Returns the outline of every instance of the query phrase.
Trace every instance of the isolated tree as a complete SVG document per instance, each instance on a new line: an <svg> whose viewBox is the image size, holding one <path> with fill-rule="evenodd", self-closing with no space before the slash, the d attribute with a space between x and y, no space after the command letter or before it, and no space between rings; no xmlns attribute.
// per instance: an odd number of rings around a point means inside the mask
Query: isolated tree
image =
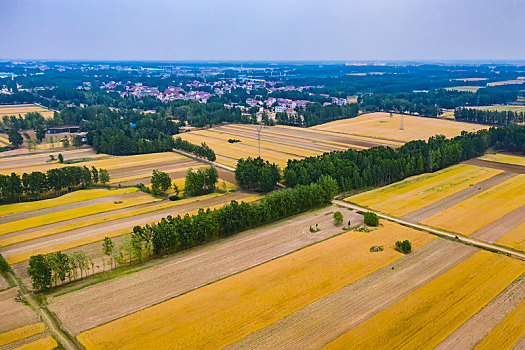
<svg viewBox="0 0 525 350"><path fill-rule="evenodd" d="M64 148L69 148L70 146L70 141L68 137L66 135L66 138L65 136L63 140L62 138L62 144Z"/></svg>
<svg viewBox="0 0 525 350"><path fill-rule="evenodd" d="M339 211L335 211L333 215L334 219L334 224L337 226L341 225L343 221L343 216L341 212Z"/></svg>
<svg viewBox="0 0 525 350"><path fill-rule="evenodd" d="M396 250L397 250L405 254L407 254L411 252L412 246L411 248L411 243L407 240L403 240L405 241L396 241L395 246L396 244Z"/></svg>
<svg viewBox="0 0 525 350"><path fill-rule="evenodd" d="M166 193L167 190L171 188L172 181L168 173L159 171L157 170L153 170L153 173L151 179L151 183L152 193L157 195Z"/></svg>
<svg viewBox="0 0 525 350"><path fill-rule="evenodd" d="M99 180L102 185L104 185L110 181L110 177L108 171L105 169L99 169Z"/></svg>
<svg viewBox="0 0 525 350"><path fill-rule="evenodd" d="M52 272L50 267L45 256L41 254L35 256L31 256L29 261L28 274L31 277L33 289L38 290L45 290L51 286L52 276Z"/></svg>
<svg viewBox="0 0 525 350"><path fill-rule="evenodd" d="M92 174L92 181L95 185L96 184L99 182L99 173L95 166L92 166L91 172Z"/></svg>
<svg viewBox="0 0 525 350"><path fill-rule="evenodd" d="M59 163L63 163L64 161L63 155L60 153L58 155L58 159Z"/></svg>
<svg viewBox="0 0 525 350"><path fill-rule="evenodd" d="M103 254L109 257L111 262L111 258L113 254L114 248L114 243L110 238L106 236L103 241L102 246L102 250ZM113 267L112 264L111 267Z"/></svg>
<svg viewBox="0 0 525 350"><path fill-rule="evenodd" d="M364 215L364 223L368 226L370 226L375 227L379 225L379 218L375 213L369 212L365 212Z"/></svg>
<svg viewBox="0 0 525 350"><path fill-rule="evenodd" d="M39 125L36 130L35 135L38 142L42 142L42 141L45 137L45 132L44 128L40 125Z"/></svg>
<svg viewBox="0 0 525 350"><path fill-rule="evenodd" d="M19 131L14 129L10 129L8 132L8 138L10 143L16 148L18 148L23 142L23 138Z"/></svg>

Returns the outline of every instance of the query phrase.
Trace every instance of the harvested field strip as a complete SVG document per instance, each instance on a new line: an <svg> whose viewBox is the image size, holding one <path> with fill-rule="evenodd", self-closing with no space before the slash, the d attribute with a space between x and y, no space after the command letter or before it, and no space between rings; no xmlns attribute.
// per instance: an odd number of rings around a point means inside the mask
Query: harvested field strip
<svg viewBox="0 0 525 350"><path fill-rule="evenodd" d="M55 339L50 336L49 337L43 338L17 348L14 350L48 350L55 349L58 345L58 344Z"/></svg>
<svg viewBox="0 0 525 350"><path fill-rule="evenodd" d="M511 349L514 344L525 334L525 301L524 301L516 308L495 328L474 348L478 350L487 349Z"/></svg>
<svg viewBox="0 0 525 350"><path fill-rule="evenodd" d="M0 236L10 233L36 227L81 217L100 213L134 206L142 204L154 202L160 200L149 195L146 195L122 200L121 203L105 203L99 204L52 213L3 224L0 224Z"/></svg>
<svg viewBox="0 0 525 350"><path fill-rule="evenodd" d="M0 206L0 216L10 215L12 214L42 209L78 202L104 197L126 194L136 192L138 188L125 188L121 189L112 190L102 189L96 189L80 190L55 198L40 201L8 204Z"/></svg>
<svg viewBox="0 0 525 350"><path fill-rule="evenodd" d="M0 346L1 346L38 334L44 332L47 326L43 323L37 323L17 328L7 332L0 333Z"/></svg>
<svg viewBox="0 0 525 350"><path fill-rule="evenodd" d="M520 207L525 204L525 175L518 175L479 194L447 209L424 220L421 223L450 231L469 235L496 220L500 217Z"/></svg>
<svg viewBox="0 0 525 350"><path fill-rule="evenodd" d="M65 158L71 154L91 152L95 152L90 149L74 149L74 150L55 152L44 152L27 154L4 157L0 158L0 163L6 162L10 162L14 160L21 160L37 158L43 157L44 158L48 158L50 154L57 155L55 154L62 153ZM112 157L112 156L105 154L99 154L105 156ZM95 153L92 154L95 155Z"/></svg>
<svg viewBox="0 0 525 350"><path fill-rule="evenodd" d="M112 238L121 236L131 232L134 226L130 226L125 228L93 235L63 243L57 244L39 249L18 254L12 256L6 257L7 262L12 265L28 260L29 260L32 255L53 253L59 251L63 251L85 245L97 242L102 241L106 236ZM250 197L244 198L238 202L251 202L259 200L263 197L261 196L254 196ZM202 207L205 211L208 207L212 210L223 206L227 203L222 203L217 205L206 207ZM197 214L199 210L194 210L192 211L186 213L192 215ZM153 222L145 222L141 225L150 224Z"/></svg>
<svg viewBox="0 0 525 350"><path fill-rule="evenodd" d="M208 195L197 197L193 197L176 201L162 201L161 203L137 209L132 209L123 213L113 214L64 225L57 227L42 230L18 235L6 239L0 240L0 247L4 247L36 239L53 235L84 227L87 227L111 221L165 209L182 205L223 195L224 194L214 193Z"/></svg>
<svg viewBox="0 0 525 350"><path fill-rule="evenodd" d="M525 157L519 156L510 155L502 154L486 154L478 158L478 159L495 162L510 164L515 165L525 166Z"/></svg>
<svg viewBox="0 0 525 350"><path fill-rule="evenodd" d="M404 142L401 142L384 138L378 138L374 137L335 131L329 130L314 129L314 126L306 129L308 131L313 134L318 134L325 135L333 137L335 136L347 139L350 141L355 140L363 141L373 143L377 143L387 145L396 146L400 146L404 144ZM295 128L291 126L277 125L276 128L281 129L287 129L294 130ZM325 142L334 142L336 141L322 141ZM346 144L340 142L335 142L340 144Z"/></svg>
<svg viewBox="0 0 525 350"><path fill-rule="evenodd" d="M509 247L513 249L525 252L525 220L522 224L508 232L496 241L497 244Z"/></svg>
<svg viewBox="0 0 525 350"><path fill-rule="evenodd" d="M142 348L154 345L156 349L171 348L222 348L304 307L314 301L386 265L402 256L392 248L397 237L410 239L416 249L436 238L424 233L388 222L382 222L384 227L368 233L350 232L327 240L183 295L79 334L77 337L87 349L124 347L129 348ZM375 244L383 244L386 248L382 253L369 253L369 247ZM141 338L141 343L125 335L134 333L134 338Z"/></svg>
<svg viewBox="0 0 525 350"><path fill-rule="evenodd" d="M2 137L0 137L0 143L4 145L5 146L9 146L10 144L9 140Z"/></svg>
<svg viewBox="0 0 525 350"><path fill-rule="evenodd" d="M304 157L316 155L322 153L320 150L307 147L301 147L284 142L271 140L266 140L261 136L261 147L265 149L271 150L282 153L289 154L293 156L300 156ZM239 135L235 133L227 133L229 132L215 129L210 129L208 130L198 131L199 134L207 137L219 139L226 141L229 139L234 138L240 139L243 144L255 147L258 147L257 136L253 136ZM284 147L278 145L280 145L286 146Z"/></svg>
<svg viewBox="0 0 525 350"><path fill-rule="evenodd" d="M502 172L498 170L464 165L456 165L433 173L429 173L415 176L382 188L359 194L345 199L345 201L352 202L380 211L397 216L402 216L431 204L467 188L471 185L483 181Z"/></svg>
<svg viewBox="0 0 525 350"><path fill-rule="evenodd" d="M330 349L365 348L371 349L390 348L432 349L495 297L515 279L525 271L525 262L484 251L481 251L429 282L389 308L379 313L337 339L326 347Z"/></svg>
<svg viewBox="0 0 525 350"><path fill-rule="evenodd" d="M152 173L152 169L144 169L144 173L132 176L125 177L112 179L110 180L110 184L121 183L134 180L145 178L151 178ZM208 167L208 165L202 164L203 165L186 166L182 167L178 167L170 169L163 170L163 172L167 172L168 173L182 171L189 169L189 168L196 169L207 167Z"/></svg>
<svg viewBox="0 0 525 350"><path fill-rule="evenodd" d="M219 180L216 187L221 190L228 191L233 191L238 189L238 187L231 183L226 181L219 178ZM185 178L177 178L172 180L172 185L177 185L178 190L180 191L184 191L185 187ZM170 189L167 193L168 194L175 193L174 189ZM151 185L147 185L148 188L151 189Z"/></svg>
<svg viewBox="0 0 525 350"><path fill-rule="evenodd" d="M350 145L345 143L339 142L334 141L324 140L320 138L309 137L300 135L293 135L289 133L280 132L276 131L271 131L267 129L263 129L263 134L275 135L281 138L291 140L304 140L310 143L315 144L319 144L326 147L337 148L344 150L348 149ZM233 130L240 129L244 131L250 131L255 132L254 128L247 127L243 126L230 124L226 126L221 126L221 128L229 128ZM312 137L316 134L312 133ZM276 129L279 127L275 127Z"/></svg>
<svg viewBox="0 0 525 350"><path fill-rule="evenodd" d="M25 159L18 159L13 157L8 162L0 163L0 170L8 170L18 172L17 168L21 167L25 167L32 166L30 167L41 166L56 165L56 167L60 167L69 165L74 166L82 166L88 163L88 161L84 161L76 163L69 164L56 162L49 162L44 158L40 157L38 157L42 159L31 162L25 162L24 163ZM93 161L97 159L110 159L114 158L105 154L87 154L83 156L76 158L69 157L63 154L64 157L68 157L67 160L73 161L78 160L89 159L89 161ZM22 164L10 164L6 165L6 163L13 163L18 160L20 160Z"/></svg>
<svg viewBox="0 0 525 350"><path fill-rule="evenodd" d="M437 239L422 247L387 266L358 280L340 289L257 332L251 334L232 345L229 349L319 349L375 314L389 307L429 281L441 274L475 253L478 249L442 239Z"/></svg>
<svg viewBox="0 0 525 350"><path fill-rule="evenodd" d="M520 207L500 217L494 221L471 234L473 238L491 243L497 241L508 233L513 231L522 224L525 223L525 204ZM513 237L519 240L519 238L523 239L525 235L525 231L522 231L522 235Z"/></svg>

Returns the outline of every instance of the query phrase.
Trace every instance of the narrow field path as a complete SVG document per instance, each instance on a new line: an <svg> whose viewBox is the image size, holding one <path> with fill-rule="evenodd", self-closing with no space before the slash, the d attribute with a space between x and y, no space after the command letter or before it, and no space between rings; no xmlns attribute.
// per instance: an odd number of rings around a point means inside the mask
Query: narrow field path
<svg viewBox="0 0 525 350"><path fill-rule="evenodd" d="M254 333L231 345L229 349L253 349L257 348L276 349L295 349L320 348L334 340L354 327L408 295L413 291L475 253L478 249L442 239L437 239L385 267L307 306L261 330Z"/></svg>
<svg viewBox="0 0 525 350"><path fill-rule="evenodd" d="M11 276L15 281L20 294L24 299L41 319L46 325L48 330L57 341L66 349L71 350L82 349L83 347L77 342L75 338L68 334L63 331L55 318L51 315L49 311L43 307L41 305L19 280L15 274L10 273Z"/></svg>
<svg viewBox="0 0 525 350"><path fill-rule="evenodd" d="M464 189L460 191L408 214L403 216L402 219L416 223L425 219L476 195L497 185L517 175L516 173L503 172Z"/></svg>
<svg viewBox="0 0 525 350"><path fill-rule="evenodd" d="M504 254L521 260L525 260L525 253L522 253L480 240L467 237L462 235L441 230L420 224L416 224L402 219L397 218L375 211L339 200L333 200L332 203L340 206L349 208L360 211L367 211L375 213L381 218L401 224L410 227L448 238L454 239L458 242L473 245L479 248Z"/></svg>

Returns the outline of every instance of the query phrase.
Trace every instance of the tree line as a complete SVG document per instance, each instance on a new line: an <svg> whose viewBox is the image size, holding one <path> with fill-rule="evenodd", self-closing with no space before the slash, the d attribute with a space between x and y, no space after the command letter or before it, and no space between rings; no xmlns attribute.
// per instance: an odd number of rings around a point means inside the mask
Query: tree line
<svg viewBox="0 0 525 350"><path fill-rule="evenodd" d="M520 123L525 123L525 113L523 112L506 111L488 110L483 110L475 108L467 108L461 107L454 110L454 116L456 120L478 123L482 124L501 125L506 125Z"/></svg>
<svg viewBox="0 0 525 350"><path fill-rule="evenodd" d="M199 145L194 144L179 137L177 137L174 142L173 148L190 153L191 153L200 157L205 158L211 161L216 161L216 155L214 151L204 142Z"/></svg>
<svg viewBox="0 0 525 350"><path fill-rule="evenodd" d="M274 189L276 183L279 182L281 177L279 167L275 164L263 159L259 157L255 158L248 157L247 159L242 158L238 160L235 172L235 179L240 187L246 190L253 191L268 192Z"/></svg>
<svg viewBox="0 0 525 350"><path fill-rule="evenodd" d="M99 184L106 185L110 179L108 171L104 169L98 169L93 166L91 168L75 166L65 166L67 167L49 169L45 172L36 171L29 173L23 173L22 176L13 172L9 175L0 175L0 199L4 202L16 201L21 199L22 197L30 199L40 199L42 195L46 194L50 191L54 191L58 195L64 189L70 190L76 188L83 188Z"/></svg>

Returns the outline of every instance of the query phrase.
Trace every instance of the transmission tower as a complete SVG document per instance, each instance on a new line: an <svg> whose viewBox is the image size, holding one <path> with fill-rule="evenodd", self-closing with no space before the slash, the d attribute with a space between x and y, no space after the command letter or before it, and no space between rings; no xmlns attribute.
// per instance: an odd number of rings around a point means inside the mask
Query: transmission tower
<svg viewBox="0 0 525 350"><path fill-rule="evenodd" d="M256 128L257 128L258 136L258 153L260 159L261 157L261 132L264 126L265 125L257 125Z"/></svg>

